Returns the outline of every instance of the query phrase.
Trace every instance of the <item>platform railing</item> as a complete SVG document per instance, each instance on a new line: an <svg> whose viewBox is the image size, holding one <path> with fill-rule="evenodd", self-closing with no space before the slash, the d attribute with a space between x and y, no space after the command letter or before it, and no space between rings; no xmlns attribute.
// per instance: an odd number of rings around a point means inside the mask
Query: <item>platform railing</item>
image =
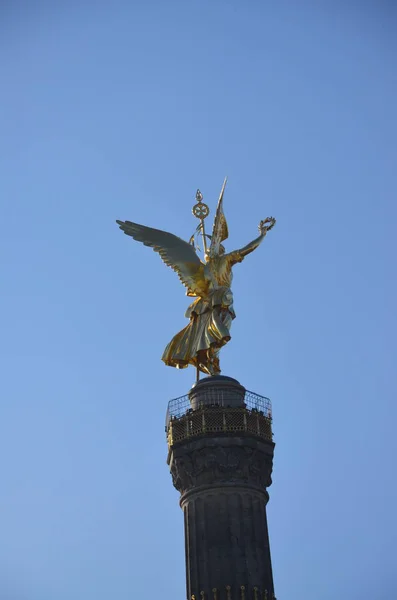
<svg viewBox="0 0 397 600"><path fill-rule="evenodd" d="M206 398L202 405L193 410L191 406L189 395L184 396L171 400L168 406L165 429L169 446L186 439L211 433L227 434L241 432L245 432L271 441L273 437L272 430L272 415L270 399L249 391L245 391L244 402L242 406L228 406L226 390L211 390L211 398Z"/></svg>

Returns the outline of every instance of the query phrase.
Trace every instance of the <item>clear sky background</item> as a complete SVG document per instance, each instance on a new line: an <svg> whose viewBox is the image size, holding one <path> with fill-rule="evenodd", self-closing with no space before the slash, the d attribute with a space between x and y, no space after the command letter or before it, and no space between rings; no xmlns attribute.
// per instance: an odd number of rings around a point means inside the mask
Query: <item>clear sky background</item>
<svg viewBox="0 0 397 600"><path fill-rule="evenodd" d="M396 599L396 522L396 207L397 5L391 1L145 1L2 1L0 10L1 130L0 149L1 372L0 441L0 599L9 600L185 599L183 518L167 467L164 419L168 400L187 392L194 380L194 369L177 372L160 361L164 346L186 323L183 314L189 302L175 274L155 254L119 232L114 219L127 219L171 231L188 240L196 225L191 209L198 186L213 212L224 176L230 176L224 203L230 231L227 250L238 249L256 236L259 220L274 214L278 223L259 250L235 268L234 291L237 316L232 329L233 339L221 354L223 373L235 377L249 389L272 398L276 452L268 512L276 593L279 600Z"/></svg>

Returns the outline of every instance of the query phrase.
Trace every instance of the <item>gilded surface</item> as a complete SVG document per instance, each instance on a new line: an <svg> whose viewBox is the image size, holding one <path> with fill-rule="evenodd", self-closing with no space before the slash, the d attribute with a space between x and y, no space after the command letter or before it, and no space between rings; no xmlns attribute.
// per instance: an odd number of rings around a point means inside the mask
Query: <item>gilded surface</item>
<svg viewBox="0 0 397 600"><path fill-rule="evenodd" d="M197 231L201 234L204 253L204 263L199 257L196 251L193 235L189 243L170 233L127 221L116 220L122 231L157 252L165 263L175 271L186 288L186 294L194 299L188 308L185 315L189 320L187 326L177 333L165 348L162 359L166 365L181 368L191 365L207 375L220 374L219 351L231 338L230 331L232 322L235 317L231 287L232 281L232 268L258 247L275 223L274 217L269 217L259 223L259 236L241 249L226 253L222 243L228 236L228 228L223 209L223 198L226 181L225 179L219 199L211 236L206 234L204 220L209 214L208 206L202 202L203 198L199 189L196 195L197 202L193 209L193 213L200 221ZM207 239L210 240L210 247L207 246Z"/></svg>

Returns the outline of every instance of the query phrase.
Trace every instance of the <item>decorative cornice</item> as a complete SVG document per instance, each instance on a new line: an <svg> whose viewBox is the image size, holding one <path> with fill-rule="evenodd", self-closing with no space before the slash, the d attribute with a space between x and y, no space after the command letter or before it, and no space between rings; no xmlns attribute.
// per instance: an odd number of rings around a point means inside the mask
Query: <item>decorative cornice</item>
<svg viewBox="0 0 397 600"><path fill-rule="evenodd" d="M232 438L202 438L178 448L172 454L170 462L170 469L174 486L182 495L204 489L209 486L214 487L218 486L243 485L263 490L271 485L271 479L273 452L274 444L255 441L249 445L239 437Z"/></svg>

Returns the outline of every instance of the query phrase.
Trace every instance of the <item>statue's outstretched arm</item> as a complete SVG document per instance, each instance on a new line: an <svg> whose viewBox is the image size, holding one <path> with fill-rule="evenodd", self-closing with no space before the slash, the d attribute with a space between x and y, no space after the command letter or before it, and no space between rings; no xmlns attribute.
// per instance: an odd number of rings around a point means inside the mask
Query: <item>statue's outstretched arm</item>
<svg viewBox="0 0 397 600"><path fill-rule="evenodd" d="M255 250L261 243L265 237L268 231L275 225L276 221L273 217L269 217L264 220L260 222L259 227L260 235L244 247L229 254L232 264L242 261L247 255Z"/></svg>

